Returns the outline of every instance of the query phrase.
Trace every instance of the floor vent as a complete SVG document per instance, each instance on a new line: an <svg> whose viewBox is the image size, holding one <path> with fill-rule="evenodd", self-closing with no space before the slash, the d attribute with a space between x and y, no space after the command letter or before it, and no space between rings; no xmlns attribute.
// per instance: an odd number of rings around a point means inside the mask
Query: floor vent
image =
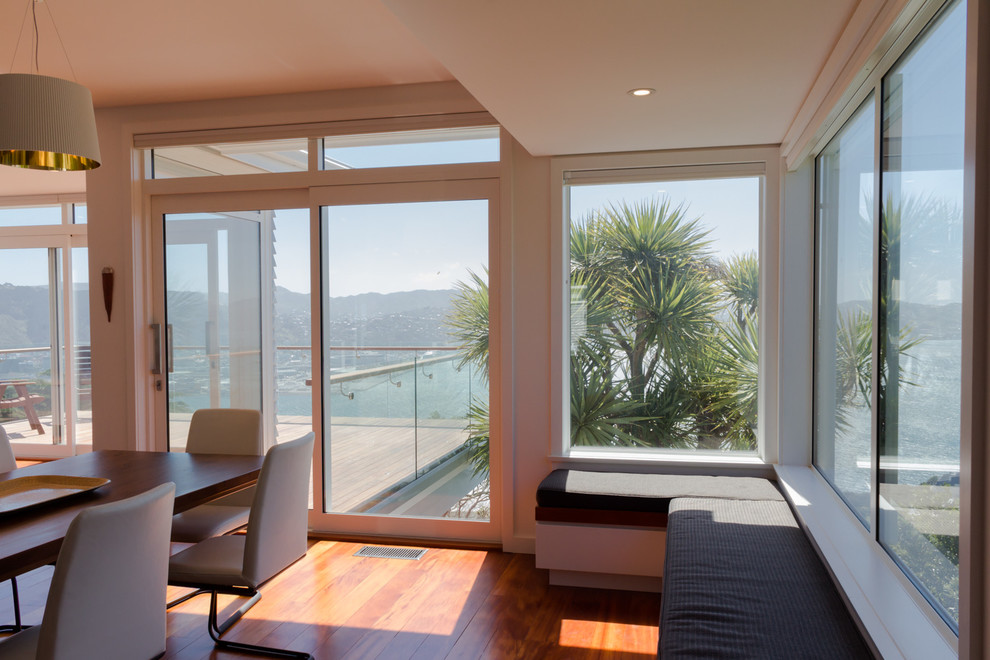
<svg viewBox="0 0 990 660"><path fill-rule="evenodd" d="M424 556L427 550L423 549L396 547L370 546L365 546L353 555L353 556L380 558L418 560Z"/></svg>

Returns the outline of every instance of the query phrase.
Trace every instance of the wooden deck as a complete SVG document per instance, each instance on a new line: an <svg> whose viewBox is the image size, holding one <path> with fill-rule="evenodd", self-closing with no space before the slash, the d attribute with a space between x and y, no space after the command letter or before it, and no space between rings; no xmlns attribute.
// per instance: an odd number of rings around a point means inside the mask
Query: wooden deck
<svg viewBox="0 0 990 660"><path fill-rule="evenodd" d="M489 658L499 660L649 660L656 657L660 601L656 594L549 586L546 571L535 568L533 555L516 555L494 551L430 548L421 561L353 557L361 544L314 540L307 555L261 588L263 599L224 635L233 640L279 646L311 652L316 660L428 660ZM205 627L209 598L202 595L168 611L165 660L198 660L259 657L240 654L215 652ZM52 569L47 566L18 578L25 623L40 624ZM0 585L0 623L13 621L9 584ZM231 597L221 596L222 617L239 604ZM185 591L170 587L168 597L176 597Z"/></svg>
<svg viewBox="0 0 990 660"><path fill-rule="evenodd" d="M358 420L350 419L331 424L329 428L329 451L331 510L335 512L354 512L367 509L378 499L402 484L424 474L427 468L462 445L467 437L463 420L430 420L431 426L414 428L411 420Z"/></svg>
<svg viewBox="0 0 990 660"><path fill-rule="evenodd" d="M0 423L13 442L51 445L56 440L52 422L52 415L38 417L44 431L43 435L31 428L30 423L27 419L8 420L0 417ZM88 411L78 411L78 418L75 426L76 440L76 445L92 445L92 412Z"/></svg>

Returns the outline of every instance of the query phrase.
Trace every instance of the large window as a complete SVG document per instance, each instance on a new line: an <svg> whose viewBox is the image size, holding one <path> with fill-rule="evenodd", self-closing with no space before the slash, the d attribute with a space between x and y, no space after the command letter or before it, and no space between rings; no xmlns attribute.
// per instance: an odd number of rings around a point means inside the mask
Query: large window
<svg viewBox="0 0 990 660"><path fill-rule="evenodd" d="M761 176L727 176L723 178L678 178L631 170L609 174L573 173L565 190L569 215L570 322L569 327L569 440L571 451L645 451L687 449L713 452L756 452L758 439L759 330Z"/></svg>
<svg viewBox="0 0 990 660"><path fill-rule="evenodd" d="M490 162L497 162L499 158L499 128L494 126L471 126L436 129L396 131L326 136L321 141L319 169L340 170ZM306 172L310 165L309 158L310 140L301 137L247 142L203 144L156 148L146 151L146 175L153 179L296 172ZM0 214L0 227L4 220Z"/></svg>
<svg viewBox="0 0 990 660"><path fill-rule="evenodd" d="M0 208L0 347L0 422L20 456L54 457L73 452L76 446L91 444L91 368L89 338L89 293L87 249L84 204L55 203Z"/></svg>
<svg viewBox="0 0 990 660"><path fill-rule="evenodd" d="M816 463L884 547L950 625L957 626L959 589L959 495L962 291L962 209L965 42L965 5L959 1L945 9L883 77L878 95L850 120L818 158L818 289L816 347ZM873 112L880 114L879 161L866 157L874 151ZM880 193L873 195L874 170L880 172Z"/></svg>
<svg viewBox="0 0 990 660"><path fill-rule="evenodd" d="M870 509L872 448L871 415L873 329L874 211L874 100L872 96L832 140L817 159L817 184L818 196L816 301L817 305L815 395L815 463L865 525L870 526Z"/></svg>

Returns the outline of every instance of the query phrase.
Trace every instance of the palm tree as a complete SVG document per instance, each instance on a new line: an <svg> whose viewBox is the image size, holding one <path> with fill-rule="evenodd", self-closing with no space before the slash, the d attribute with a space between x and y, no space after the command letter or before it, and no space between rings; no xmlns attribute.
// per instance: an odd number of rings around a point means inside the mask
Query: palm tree
<svg viewBox="0 0 990 660"><path fill-rule="evenodd" d="M689 218L685 206L652 199L636 203L612 204L571 225L571 268L572 302L578 305L577 324L572 313L572 444L687 447L699 445L699 438L718 436L734 426L724 418L724 411L712 405L710 388L705 387L714 366L709 357L719 342L719 314L733 289L719 286L719 274L724 269L712 256L707 236L698 219ZM739 301L739 309L749 309L750 299ZM581 402L595 405L591 410L576 405Z"/></svg>
<svg viewBox="0 0 990 660"><path fill-rule="evenodd" d="M489 305L488 272L486 267L483 276L469 270L468 275L469 282L458 282L455 286L455 294L452 299L452 310L447 319L451 334L458 343L461 350L461 359L458 369L470 364L476 367L486 383L488 379L489 351ZM487 474L489 469L490 434L489 429L489 407L487 397L476 397L469 403L466 445L469 459L475 474Z"/></svg>

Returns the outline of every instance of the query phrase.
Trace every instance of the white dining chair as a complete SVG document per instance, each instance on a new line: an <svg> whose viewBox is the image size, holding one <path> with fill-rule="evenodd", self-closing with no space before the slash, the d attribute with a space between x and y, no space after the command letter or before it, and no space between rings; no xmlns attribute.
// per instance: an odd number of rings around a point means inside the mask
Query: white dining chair
<svg viewBox="0 0 990 660"><path fill-rule="evenodd" d="M4 427L0 424L0 473L11 471L17 468L16 459L10 443L9 437Z"/></svg>
<svg viewBox="0 0 990 660"><path fill-rule="evenodd" d="M0 473L8 472L17 468L16 459L13 452L7 432L1 424L0 426ZM11 586L13 610L14 614L14 623L0 625L0 634L15 633L23 629L20 607L18 587L16 577L10 579Z"/></svg>
<svg viewBox="0 0 990 660"><path fill-rule="evenodd" d="M166 643L166 599L170 525L175 491L175 484L167 483L135 496L82 510L69 525L55 567L41 624L18 633L0 643L0 657L12 660L143 660L163 655Z"/></svg>
<svg viewBox="0 0 990 660"><path fill-rule="evenodd" d="M267 453L260 473L245 535L212 536L172 556L169 563L169 584L211 593L208 631L217 648L282 657L306 659L312 657L307 653L221 640L220 636L261 598L260 586L305 555L307 548L309 477L315 435L311 432L301 438L274 446ZM249 598L241 608L221 624L217 624L217 596L221 593Z"/></svg>
<svg viewBox="0 0 990 660"><path fill-rule="evenodd" d="M186 453L209 454L264 455L262 415L255 409L197 409L192 416L186 446ZM254 496L253 489L246 489L173 516L172 542L196 543L210 537L229 533L245 526L248 521L250 506Z"/></svg>

